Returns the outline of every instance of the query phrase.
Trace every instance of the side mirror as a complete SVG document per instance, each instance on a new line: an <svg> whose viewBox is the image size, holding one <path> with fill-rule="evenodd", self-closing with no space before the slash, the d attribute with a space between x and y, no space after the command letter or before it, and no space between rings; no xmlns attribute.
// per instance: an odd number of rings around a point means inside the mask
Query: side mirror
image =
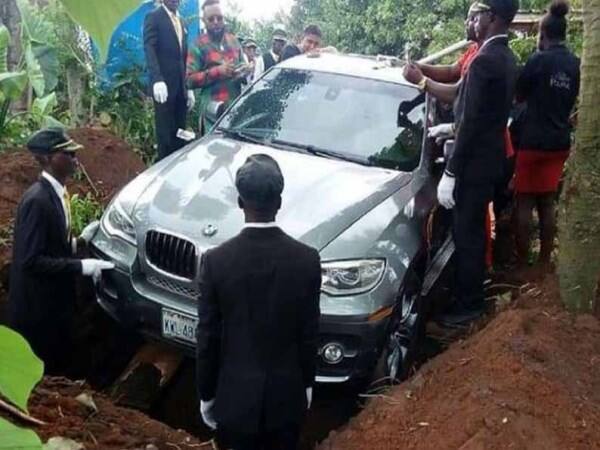
<svg viewBox="0 0 600 450"><path fill-rule="evenodd" d="M222 116L226 108L224 102L216 101L210 101L207 106L205 111L206 117L210 123L214 123Z"/></svg>

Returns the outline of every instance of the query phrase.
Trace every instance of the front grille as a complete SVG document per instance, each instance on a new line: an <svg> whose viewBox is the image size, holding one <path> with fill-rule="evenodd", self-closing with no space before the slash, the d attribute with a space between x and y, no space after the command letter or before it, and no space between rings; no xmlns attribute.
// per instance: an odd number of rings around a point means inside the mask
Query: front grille
<svg viewBox="0 0 600 450"><path fill-rule="evenodd" d="M146 232L145 249L147 260L153 265L159 269L173 275L191 280L195 277L198 257L195 247L193 243L184 239L162 232L153 230Z"/></svg>
<svg viewBox="0 0 600 450"><path fill-rule="evenodd" d="M148 282L155 286L173 293L178 294L193 300L197 300L199 296L199 292L196 290L191 288L185 287L166 279L151 276L147 278Z"/></svg>

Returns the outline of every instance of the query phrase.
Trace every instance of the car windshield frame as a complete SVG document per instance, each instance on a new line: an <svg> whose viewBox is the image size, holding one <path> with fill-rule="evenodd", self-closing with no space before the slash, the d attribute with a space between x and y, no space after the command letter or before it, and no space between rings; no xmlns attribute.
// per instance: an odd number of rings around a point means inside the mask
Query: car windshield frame
<svg viewBox="0 0 600 450"><path fill-rule="evenodd" d="M329 158L340 159L364 165L409 172L416 170L419 166L422 158L427 124L427 105L426 96L411 85L375 78L363 77L349 74L309 69L281 68L274 67L263 75L236 99L219 119L215 125L213 132L220 133L242 140L292 151L298 151ZM403 99L399 95L397 103L396 141L400 139L401 134L406 131L414 137L411 143L414 154L409 161L404 162L381 158L377 155L397 144L391 142L389 147L384 147L378 152L372 152L368 157L353 152L281 138L268 134L274 132L273 128L259 127L247 127L254 122L270 114L262 111L245 119L242 124L230 127L233 121L232 116L248 99L252 94L256 93L259 85L258 92L269 89L264 84L275 81L278 76L285 76L286 74L313 77L339 77L342 81L340 90L348 86L353 82L380 84L384 89L397 89L400 94L402 88L415 95L411 98ZM407 105L409 109L403 112L401 105ZM417 120L413 120L408 116L415 116ZM318 101L324 102L329 99L325 98ZM407 124L412 126L408 130ZM374 95L383 95L379 93Z"/></svg>

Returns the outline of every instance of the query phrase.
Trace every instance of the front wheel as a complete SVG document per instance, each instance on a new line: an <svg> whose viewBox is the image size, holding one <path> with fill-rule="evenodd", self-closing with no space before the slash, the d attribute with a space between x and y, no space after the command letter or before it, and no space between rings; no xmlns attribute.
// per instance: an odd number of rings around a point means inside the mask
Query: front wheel
<svg viewBox="0 0 600 450"><path fill-rule="evenodd" d="M382 354L381 364L384 377L392 383L397 383L407 378L414 363L423 329L423 304L421 293L422 281L413 270L408 270L403 285L400 290L388 328Z"/></svg>

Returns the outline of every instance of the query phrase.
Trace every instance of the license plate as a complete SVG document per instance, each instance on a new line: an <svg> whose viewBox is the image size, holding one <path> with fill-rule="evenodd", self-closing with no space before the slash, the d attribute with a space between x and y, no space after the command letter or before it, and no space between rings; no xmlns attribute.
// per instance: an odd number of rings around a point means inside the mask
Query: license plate
<svg viewBox="0 0 600 450"><path fill-rule="evenodd" d="M167 338L173 338L182 340L196 344L196 333L197 319L174 311L163 309L162 312L162 318L163 336Z"/></svg>

